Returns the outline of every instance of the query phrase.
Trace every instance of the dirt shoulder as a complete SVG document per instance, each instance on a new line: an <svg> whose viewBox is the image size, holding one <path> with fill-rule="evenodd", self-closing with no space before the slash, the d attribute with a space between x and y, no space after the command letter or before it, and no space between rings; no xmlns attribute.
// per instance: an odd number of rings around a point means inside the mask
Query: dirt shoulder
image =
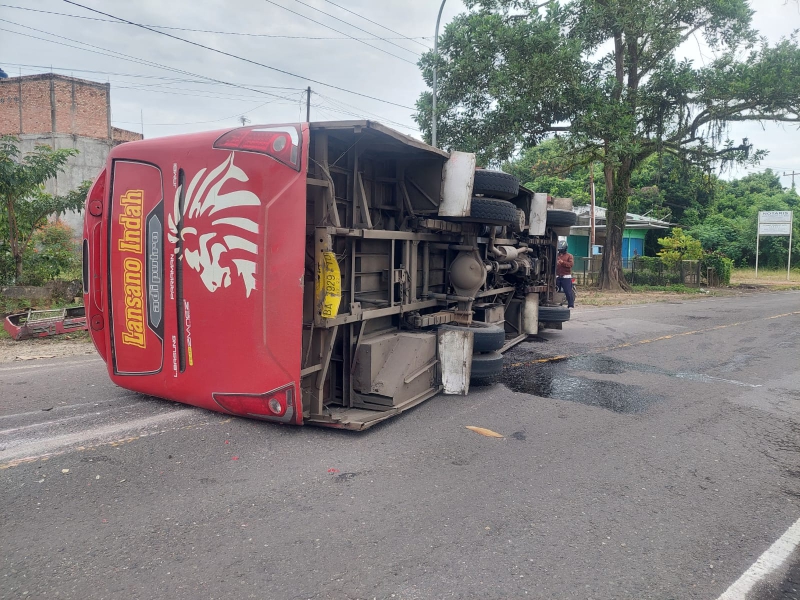
<svg viewBox="0 0 800 600"><path fill-rule="evenodd" d="M594 290L589 288L581 288L576 299L576 305L595 306L633 305L660 302L688 301L713 297L732 297L796 289L800 289L799 285L764 285L742 284L723 288L709 288L691 289L685 292L657 291L610 292Z"/></svg>
<svg viewBox="0 0 800 600"><path fill-rule="evenodd" d="M56 358L80 355L88 355L97 354L88 334L70 334L57 337L15 341L7 337L0 339L0 362L25 361L46 358Z"/></svg>

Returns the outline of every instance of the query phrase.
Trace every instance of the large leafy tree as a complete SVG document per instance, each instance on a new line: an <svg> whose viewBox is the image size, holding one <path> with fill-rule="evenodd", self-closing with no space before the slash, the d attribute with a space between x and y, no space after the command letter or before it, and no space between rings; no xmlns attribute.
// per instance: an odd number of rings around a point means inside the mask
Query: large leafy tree
<svg viewBox="0 0 800 600"><path fill-rule="evenodd" d="M562 136L575 163L602 163L608 214L608 228L600 282L605 289L626 288L621 266L621 247L632 177L648 157L670 155L682 162L708 167L718 161L755 160L764 155L745 140L739 145L726 138L729 124L738 120L800 122L800 50L796 36L768 46L751 27L752 10L744 0L464 0L470 11L456 17L446 28L440 42L438 65L439 136L445 147L475 151L484 163L496 163L553 135ZM699 65L680 57L686 44L704 43L715 57ZM426 135L430 130L431 95L425 92L418 101L416 119ZM420 60L424 76L431 85L434 57L431 51Z"/></svg>
<svg viewBox="0 0 800 600"><path fill-rule="evenodd" d="M73 149L55 149L42 145L23 156L19 148L19 140L12 136L3 136L0 141L0 234L9 248L14 262L16 280L21 281L23 273L23 257L37 230L45 224L50 216L70 210L78 210L83 206L89 182L63 196L50 195L44 191L44 184L66 168L67 160L78 152Z"/></svg>

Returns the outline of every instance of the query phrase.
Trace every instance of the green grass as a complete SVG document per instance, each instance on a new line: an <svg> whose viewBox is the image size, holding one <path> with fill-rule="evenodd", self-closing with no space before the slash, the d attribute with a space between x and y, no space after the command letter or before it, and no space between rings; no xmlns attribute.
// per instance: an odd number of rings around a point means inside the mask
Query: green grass
<svg viewBox="0 0 800 600"><path fill-rule="evenodd" d="M760 268L756 279L755 268L734 268L731 277L731 285L742 284L800 284L800 269L793 268L790 274L790 278L787 282L787 273L786 269L768 269Z"/></svg>
<svg viewBox="0 0 800 600"><path fill-rule="evenodd" d="M4 316L25 310L32 307L31 301L26 299L17 299L0 296L0 316L6 317Z"/></svg>
<svg viewBox="0 0 800 600"><path fill-rule="evenodd" d="M672 284L670 285L661 286L649 285L633 285L632 288L633 292L667 292L683 294L691 294L706 293L702 288L688 287L683 284Z"/></svg>

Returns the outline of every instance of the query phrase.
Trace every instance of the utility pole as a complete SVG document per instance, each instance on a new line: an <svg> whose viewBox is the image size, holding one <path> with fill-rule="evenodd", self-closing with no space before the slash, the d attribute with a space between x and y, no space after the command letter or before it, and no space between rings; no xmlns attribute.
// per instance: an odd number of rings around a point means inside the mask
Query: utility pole
<svg viewBox="0 0 800 600"><path fill-rule="evenodd" d="M590 216L590 246L589 253L591 259L593 256L593 247L595 243L595 192L594 175L593 168L595 163L590 163L590 195L591 199Z"/></svg>
<svg viewBox="0 0 800 600"><path fill-rule="evenodd" d="M784 172L783 176L791 176L792 178L792 189L796 188L795 187L795 176L800 176L800 173L796 172L793 171L792 173L788 173Z"/></svg>
<svg viewBox="0 0 800 600"><path fill-rule="evenodd" d="M446 0L442 0L438 14L436 25L434 43L434 59L432 83L432 121L431 126L432 138L432 146L437 147L437 89L437 78L439 26L442 13Z"/></svg>
<svg viewBox="0 0 800 600"><path fill-rule="evenodd" d="M311 86L307 87L306 118L306 122L310 122L310 118L311 98Z"/></svg>

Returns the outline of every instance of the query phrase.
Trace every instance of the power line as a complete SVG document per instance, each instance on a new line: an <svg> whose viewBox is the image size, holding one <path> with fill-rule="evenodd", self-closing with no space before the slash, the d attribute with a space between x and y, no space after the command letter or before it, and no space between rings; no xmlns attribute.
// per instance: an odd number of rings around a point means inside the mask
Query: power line
<svg viewBox="0 0 800 600"><path fill-rule="evenodd" d="M183 88L173 88L162 90L156 90L151 87L162 85L171 85L179 83L191 83L213 85L222 85L211 81L165 77L153 75L145 75L62 67L52 67L44 65L34 65L18 63L7 63L7 65L29 69L50 69L54 71L91 73L124 77L162 80L157 83L149 84L125 85L115 84L115 89L128 89L140 91L182 95L182 91L192 92L197 97L203 97L211 99L228 99L240 101L256 98L255 96L210 96L205 93L218 93L210 90L198 90ZM332 110L362 119L366 115L373 117L383 123L397 126L414 131L419 131L417 127L396 121L385 116L366 110L330 96L315 92L316 96L322 98L329 103ZM303 88L276 88L290 90L305 93ZM275 104L279 98L294 103L291 98L283 96L276 98ZM170 123L164 124L149 124L152 125L174 125ZM322 108L321 105L314 104L314 108ZM200 124L204 122L185 123L188 124ZM126 84L134 82L124 81L120 83ZM271 88L276 86L254 86ZM138 124L138 122L125 122L123 123Z"/></svg>
<svg viewBox="0 0 800 600"><path fill-rule="evenodd" d="M223 35L266 38L289 39L322 40L339 40L354 39L359 40L363 39L373 41L383 41L393 39L408 39L416 42L415 38L407 37L403 36L398 38L384 38L375 36L368 38L328 37L304 36L297 36L226 31L198 29L159 25L146 25L158 29L162 29L183 31L201 33L209 33ZM40 13L67 17L100 22L119 23L119 21L108 19L43 10L4 4L0 4L0 7L10 8ZM418 39L429 39L420 35Z"/></svg>
<svg viewBox="0 0 800 600"><path fill-rule="evenodd" d="M232 119L242 115L248 114L266 105L278 101L276 100L270 100L244 112L237 112L236 114L226 117L218 119L205 121L200 121L180 123L148 123L148 126L180 126L215 123ZM139 124L139 122L114 121L119 124Z"/></svg>
<svg viewBox="0 0 800 600"><path fill-rule="evenodd" d="M401 60L410 64L415 65L416 63L408 60L384 49L373 45L352 36L333 27L302 14L287 7L283 6L272 0L263 0L268 3L314 23L346 36L372 48ZM72 0L64 0L64 1L72 3Z"/></svg>
<svg viewBox="0 0 800 600"><path fill-rule="evenodd" d="M134 63L163 69L194 77L202 78L217 83L250 91L277 98L286 99L286 97L245 86L201 75L142 59L104 48L41 30L28 26L15 23L7 20L6 22L54 37L85 45L90 47L85 48L32 35L2 28L0 30L18 35L64 46L118 59L126 60ZM90 50L89 48L95 48L98 50Z"/></svg>
<svg viewBox="0 0 800 600"><path fill-rule="evenodd" d="M65 2L108 17L114 18L118 20L158 34L162 35L223 55L233 58L293 77L306 80L306 81L362 97L407 109L414 110L412 107L358 92L310 78L307 78L288 71L249 59L189 40L164 32L158 31L149 27L132 22L98 10L87 7L70 0L62 0Z"/></svg>
<svg viewBox="0 0 800 600"><path fill-rule="evenodd" d="M361 118L365 115L368 115L378 119L383 123L396 125L407 129L419 132L420 130L416 127L390 119L384 116L347 104L344 102L318 92L315 94L329 103L330 108L334 109L340 112ZM356 113L351 111L359 111Z"/></svg>
<svg viewBox="0 0 800 600"><path fill-rule="evenodd" d="M255 95L241 95L227 94L224 92L211 89L177 88L168 86L176 85L187 80L170 80L147 84L133 81L109 79L109 83L114 83L114 89L127 89L157 93L174 94L187 95L183 92L191 92L194 97L201 97L215 99L239 101L250 101L264 99ZM63 71L67 71L69 76L73 76L74 70L53 68L49 72ZM29 71L35 74L39 74L42 72L25 67L24 70ZM158 86L160 86L165 89L153 89Z"/></svg>
<svg viewBox="0 0 800 600"><path fill-rule="evenodd" d="M199 97L212 99L236 101L251 102L258 97L252 96L229 96L217 94L213 95L207 95L215 93L212 91L187 89L185 88L175 88L158 90L147 86L126 86L117 84L114 89L126 89L138 91L145 91L151 93L169 94L187 96L186 92L191 92L193 97ZM275 98L276 101L283 98ZM289 100L288 96L285 100Z"/></svg>
<svg viewBox="0 0 800 600"><path fill-rule="evenodd" d="M422 46L429 50L431 49L431 47L416 40L416 38L404 36L398 32L389 28L358 13L333 2L330 0L324 0L327 2L338 8L376 25L397 35L402 36L402 39L406 39ZM428 39L426 38L418 38L421 39Z"/></svg>
<svg viewBox="0 0 800 600"><path fill-rule="evenodd" d="M374 36L372 33L367 30L357 26L351 23L306 3L301 0L294 0L298 3L309 8L356 29ZM413 54L419 58L420 54L397 44L385 38L386 42L400 49Z"/></svg>
<svg viewBox="0 0 800 600"><path fill-rule="evenodd" d="M125 77L163 80L168 84L172 82L179 83L192 83L210 85L229 85L226 83L222 84L213 80L207 81L196 79L186 79L153 75L136 74L104 71L75 68L59 67L55 67L51 65L37 65L18 63L3 63L8 66L69 72L89 73ZM260 84L247 84L252 87L259 88L298 91L303 91L305 88L281 86L272 86Z"/></svg>

